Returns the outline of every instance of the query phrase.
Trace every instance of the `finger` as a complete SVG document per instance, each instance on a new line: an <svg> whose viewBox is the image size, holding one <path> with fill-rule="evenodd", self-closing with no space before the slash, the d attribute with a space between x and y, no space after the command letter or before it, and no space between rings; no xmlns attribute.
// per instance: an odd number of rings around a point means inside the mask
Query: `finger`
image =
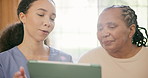
<svg viewBox="0 0 148 78"><path fill-rule="evenodd" d="M22 75L21 74L20 72L16 72L13 77L14 78L18 78Z"/></svg>
<svg viewBox="0 0 148 78"><path fill-rule="evenodd" d="M19 71L20 71L22 76L25 76L25 72L23 67L21 66Z"/></svg>
<svg viewBox="0 0 148 78"><path fill-rule="evenodd" d="M21 74L22 78L27 78L26 74L25 73L24 67L21 66L20 69Z"/></svg>

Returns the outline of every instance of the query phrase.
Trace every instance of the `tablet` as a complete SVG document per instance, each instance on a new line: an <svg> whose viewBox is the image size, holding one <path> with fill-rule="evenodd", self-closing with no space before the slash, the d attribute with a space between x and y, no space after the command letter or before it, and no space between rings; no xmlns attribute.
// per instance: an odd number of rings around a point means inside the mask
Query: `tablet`
<svg viewBox="0 0 148 78"><path fill-rule="evenodd" d="M76 64L72 63L60 62L44 61L39 61L31 60L29 61L28 62L28 68L30 75L31 78L101 78L101 66L96 64Z"/></svg>

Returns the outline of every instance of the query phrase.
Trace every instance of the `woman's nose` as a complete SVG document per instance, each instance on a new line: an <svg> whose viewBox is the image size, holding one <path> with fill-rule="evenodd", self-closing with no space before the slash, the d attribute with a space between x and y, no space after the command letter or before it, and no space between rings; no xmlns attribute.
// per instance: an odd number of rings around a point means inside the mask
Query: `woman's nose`
<svg viewBox="0 0 148 78"><path fill-rule="evenodd" d="M44 23L44 26L50 27L50 24L48 23Z"/></svg>
<svg viewBox="0 0 148 78"><path fill-rule="evenodd" d="M102 35L103 38L109 37L110 35L110 33L108 32L104 32Z"/></svg>
<svg viewBox="0 0 148 78"><path fill-rule="evenodd" d="M48 18L44 20L44 26L50 27L52 25L52 21Z"/></svg>
<svg viewBox="0 0 148 78"><path fill-rule="evenodd" d="M105 38L110 36L110 34L108 30L104 28L101 32L102 37Z"/></svg>

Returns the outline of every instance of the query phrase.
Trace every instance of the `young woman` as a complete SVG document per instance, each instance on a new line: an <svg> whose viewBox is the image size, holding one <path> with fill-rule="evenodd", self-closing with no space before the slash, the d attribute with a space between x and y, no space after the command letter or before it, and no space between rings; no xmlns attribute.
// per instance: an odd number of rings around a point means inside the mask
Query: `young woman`
<svg viewBox="0 0 148 78"><path fill-rule="evenodd" d="M55 21L56 15L55 5L54 2L51 0L22 0L19 5L17 11L18 16L21 22L19 24L21 27L22 25L24 30L23 33L24 33L23 40L19 45L12 48L4 52L0 53L0 78L26 78L24 77L30 78L27 66L27 61L30 60L46 60L55 61L68 62L72 62L72 57L69 55L60 51L50 47L44 44L44 41L53 29L55 24L54 19Z"/></svg>

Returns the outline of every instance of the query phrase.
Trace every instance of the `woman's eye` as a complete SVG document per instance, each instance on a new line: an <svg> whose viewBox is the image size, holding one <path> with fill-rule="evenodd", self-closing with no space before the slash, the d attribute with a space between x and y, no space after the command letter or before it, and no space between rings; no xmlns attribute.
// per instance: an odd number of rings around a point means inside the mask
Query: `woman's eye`
<svg viewBox="0 0 148 78"><path fill-rule="evenodd" d="M117 27L117 24L113 22L110 22L106 25L108 25L108 28L113 29Z"/></svg>
<svg viewBox="0 0 148 78"><path fill-rule="evenodd" d="M45 15L43 14L36 14L39 16L43 17Z"/></svg>
<svg viewBox="0 0 148 78"><path fill-rule="evenodd" d="M110 26L110 28L116 28L114 26Z"/></svg>
<svg viewBox="0 0 148 78"><path fill-rule="evenodd" d="M56 19L53 18L49 18L53 21Z"/></svg>
<svg viewBox="0 0 148 78"><path fill-rule="evenodd" d="M118 26L112 25L110 25L109 28L113 29L117 27Z"/></svg>
<svg viewBox="0 0 148 78"><path fill-rule="evenodd" d="M97 27L98 31L104 30L103 29L103 27L99 26L98 25L98 29Z"/></svg>
<svg viewBox="0 0 148 78"><path fill-rule="evenodd" d="M53 15L49 18L53 21L54 21L56 17L57 16Z"/></svg>

